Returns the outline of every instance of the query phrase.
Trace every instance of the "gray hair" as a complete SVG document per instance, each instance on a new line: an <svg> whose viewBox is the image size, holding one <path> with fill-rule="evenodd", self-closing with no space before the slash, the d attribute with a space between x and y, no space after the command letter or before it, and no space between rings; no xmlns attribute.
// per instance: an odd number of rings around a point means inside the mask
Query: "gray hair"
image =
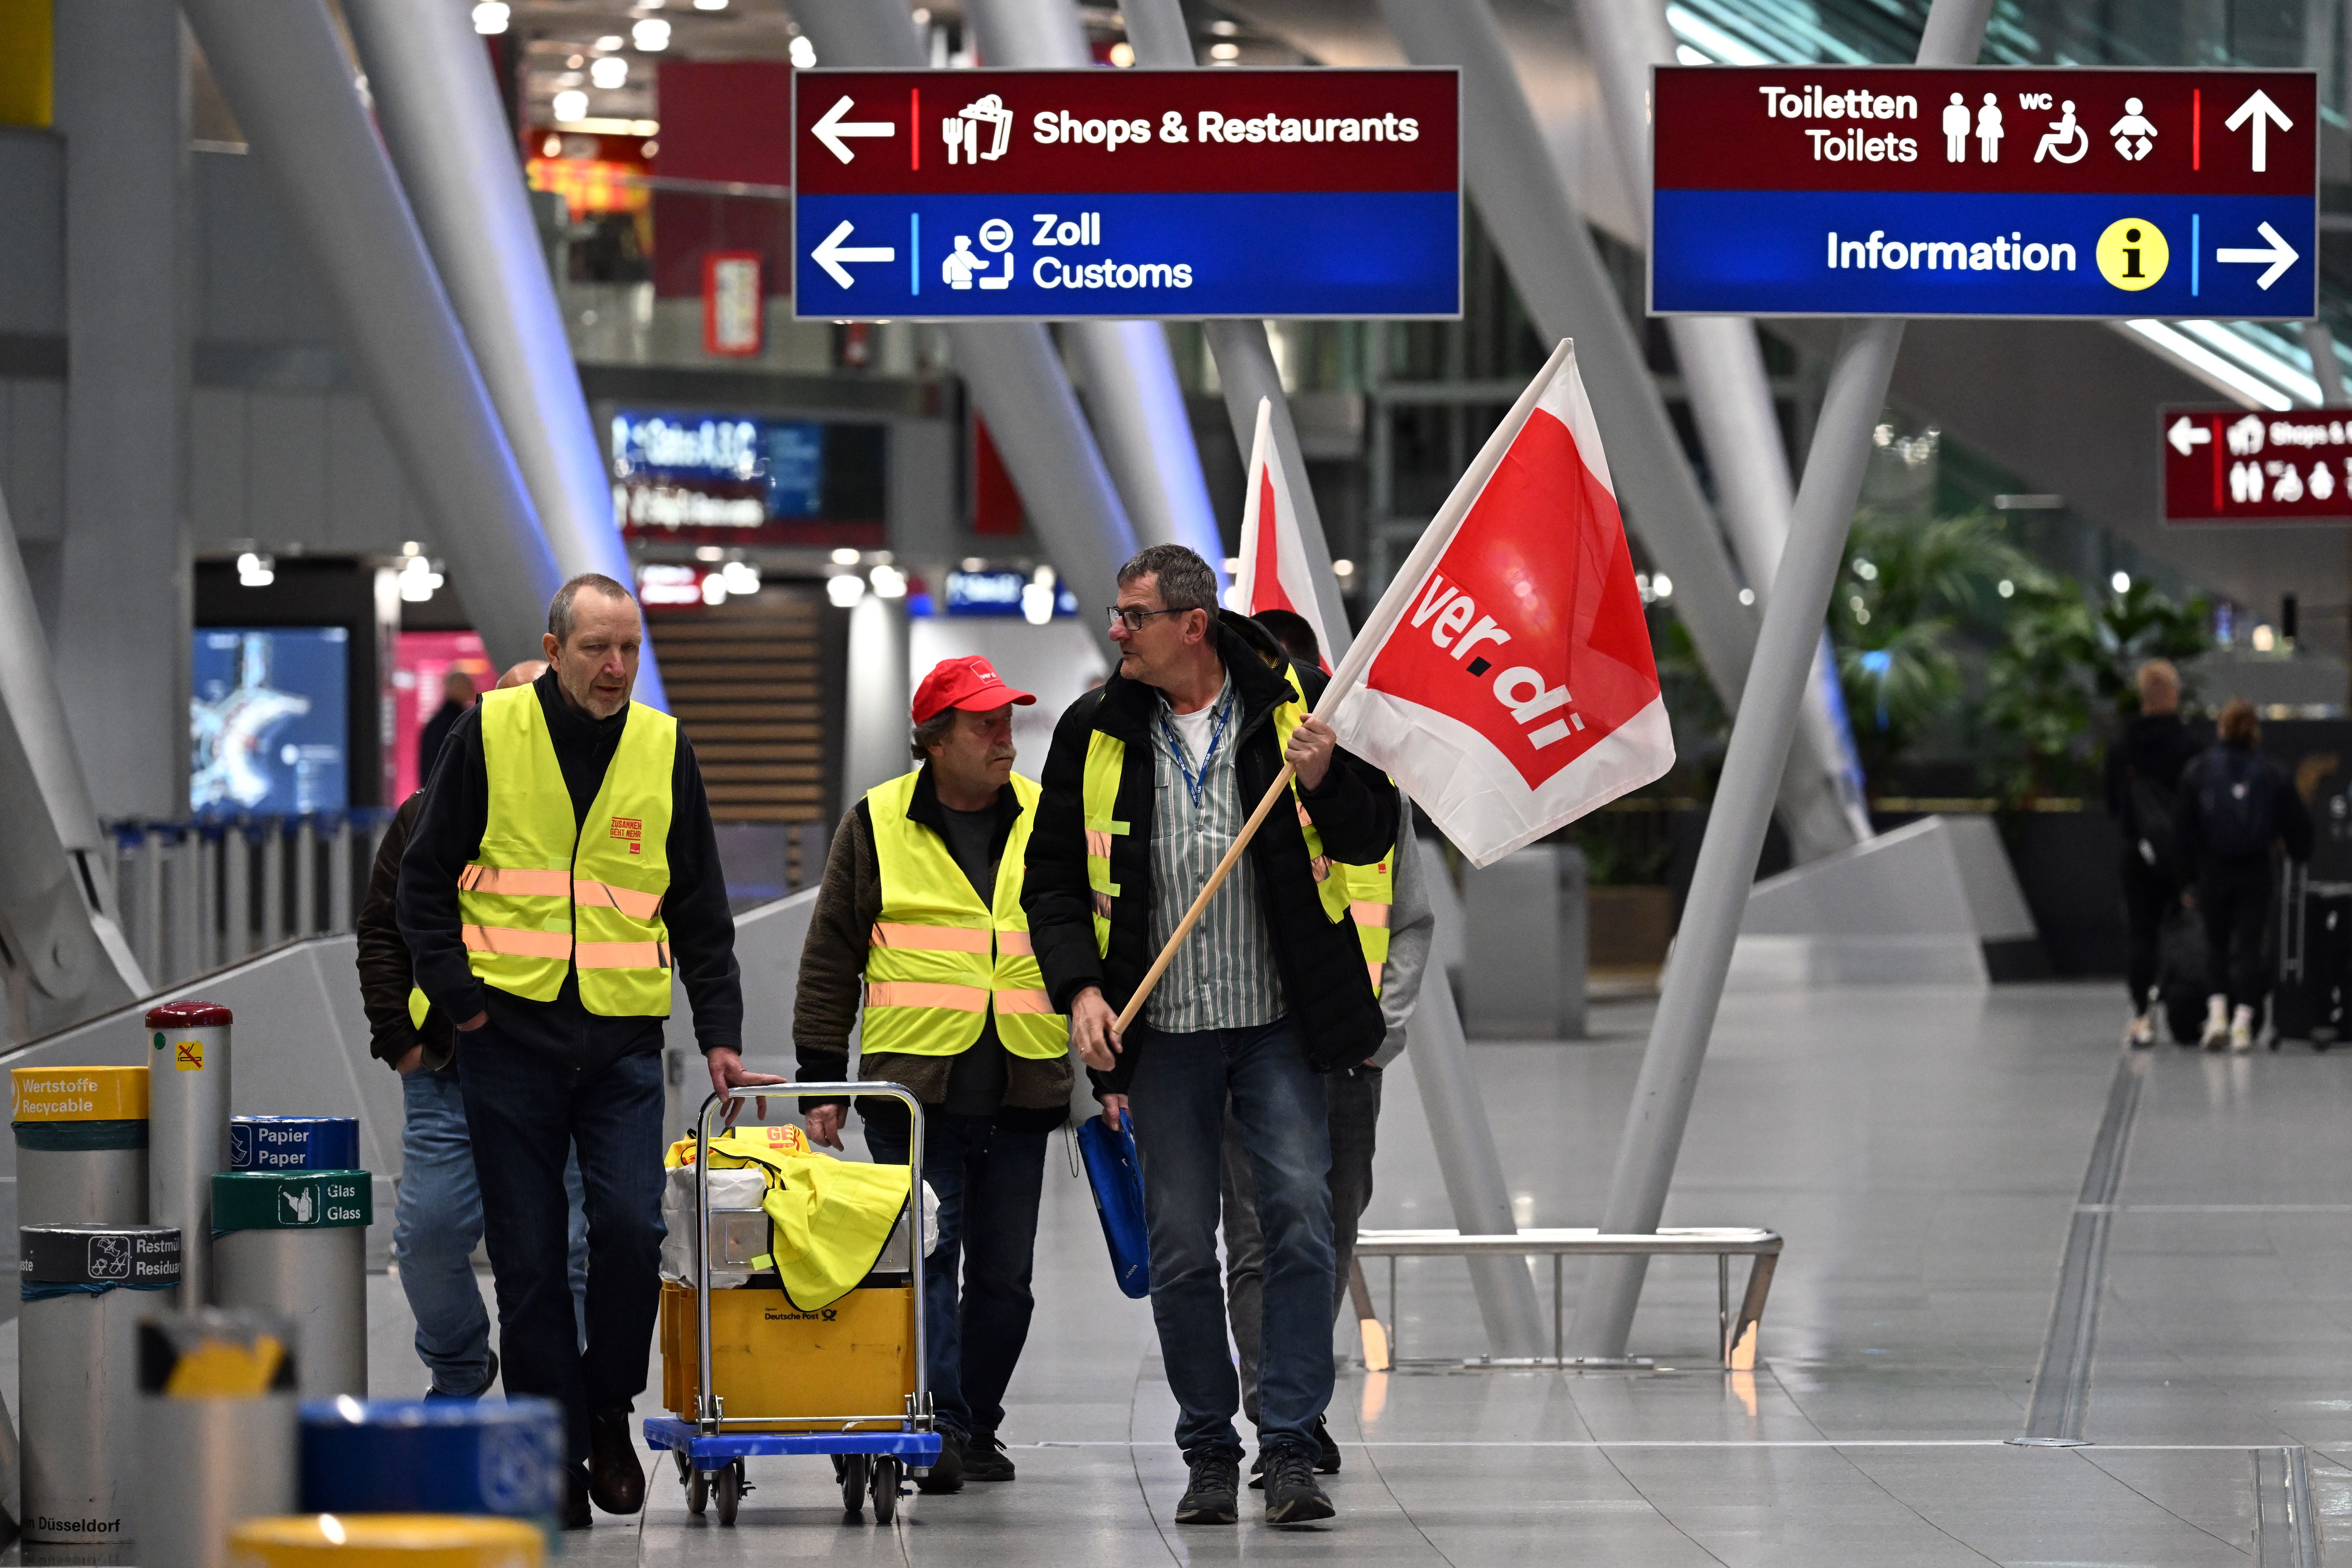
<svg viewBox="0 0 2352 1568"><path fill-rule="evenodd" d="M914 760L920 763L929 761L931 748L944 744L958 710L949 707L912 728L910 747Z"/></svg>
<svg viewBox="0 0 2352 1568"><path fill-rule="evenodd" d="M577 575L563 584L550 603L547 631L556 638L559 646L567 644L574 625L573 606L577 595L583 589L593 590L604 596L635 602L634 595L619 582L601 574L589 573Z"/></svg>
<svg viewBox="0 0 2352 1568"><path fill-rule="evenodd" d="M1204 560L1188 547L1163 542L1144 548L1119 569L1117 580L1122 588L1147 575L1153 576L1164 607L1170 610L1206 610L1213 618L1217 610L1216 582L1214 573Z"/></svg>

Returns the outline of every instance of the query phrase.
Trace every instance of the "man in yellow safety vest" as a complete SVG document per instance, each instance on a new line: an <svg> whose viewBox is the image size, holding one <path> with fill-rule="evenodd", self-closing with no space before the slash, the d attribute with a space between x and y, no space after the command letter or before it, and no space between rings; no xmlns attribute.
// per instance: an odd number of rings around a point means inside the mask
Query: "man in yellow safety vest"
<svg viewBox="0 0 2352 1568"><path fill-rule="evenodd" d="M910 1088L924 1104L924 1179L939 1197L937 1243L926 1268L928 1382L944 1438L940 1461L917 1484L927 1492L955 1492L967 1480L1012 1481L1015 1469L998 1436L1005 1393L1030 1327L1032 1264L1047 1140L1066 1118L1073 1080L1066 1020L1047 999L1020 899L1039 786L1014 772L1011 710L1036 699L1005 685L982 657L942 660L919 684L912 703L914 771L875 787L845 816L836 832L802 957L793 1026L803 1081L845 1079L850 1029L862 1019L858 1076ZM911 1135L902 1101L877 1096L858 1102L868 1150L877 1162L905 1162ZM806 1118L813 1141L838 1149L844 1105L817 1104Z"/></svg>
<svg viewBox="0 0 2352 1568"><path fill-rule="evenodd" d="M588 1527L591 1500L610 1513L637 1512L645 1491L629 1406L643 1389L658 1300L664 1097L662 1047L674 973L684 984L714 1087L780 1080L742 1069L740 995L731 920L707 798L692 749L668 715L631 701L644 636L637 603L620 583L592 574L568 581L553 597L542 646L551 668L529 686L491 692L453 727L401 864L395 910L421 991L457 1027L457 1058L495 1279L505 1392L553 1397L566 1408L569 1446L567 1528ZM565 1156L575 1150L584 1184L589 1237L585 1352L578 1342L566 1269Z"/></svg>

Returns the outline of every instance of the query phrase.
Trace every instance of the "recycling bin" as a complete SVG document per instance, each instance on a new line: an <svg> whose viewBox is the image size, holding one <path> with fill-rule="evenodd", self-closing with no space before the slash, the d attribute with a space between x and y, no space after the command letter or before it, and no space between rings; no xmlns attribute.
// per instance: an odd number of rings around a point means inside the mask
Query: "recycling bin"
<svg viewBox="0 0 2352 1568"><path fill-rule="evenodd" d="M228 1008L210 1002L185 1000L157 1006L144 1015L150 1048L149 1222L181 1228L184 1237L182 1306L197 1309L214 1300L210 1263L214 1226L210 1209L212 1175L228 1167L232 1014Z"/></svg>
<svg viewBox="0 0 2352 1568"><path fill-rule="evenodd" d="M208 1310L149 1319L139 1325L139 1425L146 1458L135 1506L141 1559L184 1568L226 1568L229 1530L247 1520L284 1515L295 1508L297 1492L296 1398L290 1329L280 1317L268 1312Z"/></svg>
<svg viewBox="0 0 2352 1568"><path fill-rule="evenodd" d="M63 1224L135 1225L148 1223L150 1068L138 1065L12 1068L12 1123L16 1156L17 1223L21 1226Z"/></svg>
<svg viewBox="0 0 2352 1568"><path fill-rule="evenodd" d="M230 1121L228 1169L239 1171L307 1170L349 1170L360 1164L358 1121L353 1117L236 1116Z"/></svg>
<svg viewBox="0 0 2352 1568"><path fill-rule="evenodd" d="M293 1328L298 1392L304 1400L367 1395L365 1236L373 1216L372 1181L367 1171L221 1172L212 1177L213 1258L217 1303L225 1308L257 1308L280 1313Z"/></svg>

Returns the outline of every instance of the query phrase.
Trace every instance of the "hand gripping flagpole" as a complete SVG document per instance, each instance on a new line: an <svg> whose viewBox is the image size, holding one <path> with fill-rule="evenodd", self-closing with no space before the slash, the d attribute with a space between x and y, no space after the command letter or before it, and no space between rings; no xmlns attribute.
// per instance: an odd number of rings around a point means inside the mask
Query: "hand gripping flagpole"
<svg viewBox="0 0 2352 1568"><path fill-rule="evenodd" d="M1407 558L1334 673L1313 712L1320 720L1357 685L1501 462L1541 396L1572 352L1572 341L1563 339L1489 437ZM1296 770L1286 761L1195 899L1114 1024L1113 1033L1124 1036L1273 806L1292 784Z"/></svg>

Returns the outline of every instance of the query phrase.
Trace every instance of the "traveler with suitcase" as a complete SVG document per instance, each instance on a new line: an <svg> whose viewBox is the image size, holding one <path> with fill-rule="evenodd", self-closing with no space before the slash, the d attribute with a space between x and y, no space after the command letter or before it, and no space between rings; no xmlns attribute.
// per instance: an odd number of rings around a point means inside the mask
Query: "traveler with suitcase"
<svg viewBox="0 0 2352 1568"><path fill-rule="evenodd" d="M2173 826L2179 776L2201 748L2179 716L2180 679L2173 664L2153 658L2139 666L2137 681L2141 710L2110 748L2105 770L2107 810L2119 822L2126 845L2119 869L2127 937L2127 981L2133 1013L2125 1036L2127 1046L2139 1049L2152 1045L2163 931L2168 915L2179 909L2186 878Z"/></svg>
<svg viewBox="0 0 2352 1568"><path fill-rule="evenodd" d="M2252 706L2243 699L2233 699L2221 710L2218 743L2191 763L2182 774L2175 812L2175 830L2183 862L2191 872L2195 900L2207 936L2209 983L2227 987L2210 994L2201 1043L2209 1050L2251 1051L2266 987L2263 967L2263 939L2273 896L2272 846L2282 843L2289 858L2305 862L2311 854L2314 829L2308 811L2282 767L2256 752L2261 730Z"/></svg>

